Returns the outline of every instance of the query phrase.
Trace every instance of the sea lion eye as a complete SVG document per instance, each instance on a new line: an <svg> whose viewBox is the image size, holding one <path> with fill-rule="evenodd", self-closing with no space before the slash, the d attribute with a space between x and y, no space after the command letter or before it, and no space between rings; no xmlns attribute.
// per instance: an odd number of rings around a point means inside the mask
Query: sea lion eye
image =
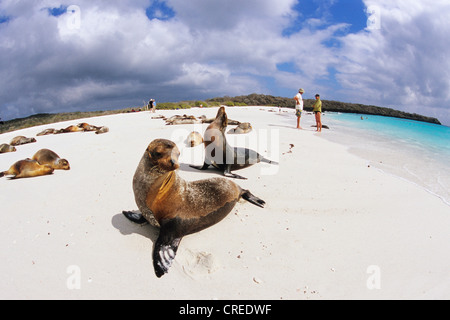
<svg viewBox="0 0 450 320"><path fill-rule="evenodd" d="M161 157L161 153L156 151L152 151L154 152L150 152L151 157L153 158L157 158Z"/></svg>

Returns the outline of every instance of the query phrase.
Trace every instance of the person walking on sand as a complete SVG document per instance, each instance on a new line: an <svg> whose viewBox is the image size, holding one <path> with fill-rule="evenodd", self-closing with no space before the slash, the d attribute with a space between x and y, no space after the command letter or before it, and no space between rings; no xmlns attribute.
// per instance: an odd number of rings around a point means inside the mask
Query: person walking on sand
<svg viewBox="0 0 450 320"><path fill-rule="evenodd" d="M297 94L294 98L295 102L296 100L296 105L295 110L296 108L297 124L297 129L302 129L300 125L300 122L303 109L303 102L302 95L305 91L301 88Z"/></svg>
<svg viewBox="0 0 450 320"><path fill-rule="evenodd" d="M320 99L320 95L316 93L315 98L316 100L313 106L313 111L315 115L316 124L317 128L317 132L321 132L322 130L321 116L322 110L322 103Z"/></svg>

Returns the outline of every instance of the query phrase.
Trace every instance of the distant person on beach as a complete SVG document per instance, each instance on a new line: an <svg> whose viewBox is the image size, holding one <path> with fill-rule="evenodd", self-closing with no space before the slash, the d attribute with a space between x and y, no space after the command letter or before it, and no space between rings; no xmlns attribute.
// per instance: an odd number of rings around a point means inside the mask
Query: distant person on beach
<svg viewBox="0 0 450 320"><path fill-rule="evenodd" d="M148 106L149 110L153 113L155 113L156 108L156 104L155 99L150 99L149 102Z"/></svg>
<svg viewBox="0 0 450 320"><path fill-rule="evenodd" d="M301 88L297 94L294 98L295 102L296 100L296 105L295 110L296 108L297 124L297 129L302 129L300 126L300 122L303 109L303 102L302 95L305 91Z"/></svg>
<svg viewBox="0 0 450 320"><path fill-rule="evenodd" d="M318 94L315 95L316 100L313 106L313 111L315 115L316 122L317 128L317 132L321 132L322 130L321 116L322 110L322 103L320 99L320 95Z"/></svg>

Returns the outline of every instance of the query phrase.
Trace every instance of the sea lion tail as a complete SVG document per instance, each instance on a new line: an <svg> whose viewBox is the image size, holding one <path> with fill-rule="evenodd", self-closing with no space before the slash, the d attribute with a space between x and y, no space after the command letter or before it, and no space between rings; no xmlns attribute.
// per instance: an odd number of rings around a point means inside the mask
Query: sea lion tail
<svg viewBox="0 0 450 320"><path fill-rule="evenodd" d="M279 165L279 163L275 161L262 157L261 156L260 162L268 163L270 164Z"/></svg>
<svg viewBox="0 0 450 320"><path fill-rule="evenodd" d="M264 208L265 202L265 201L255 196L248 190L243 190L242 197L242 198L259 207Z"/></svg>
<svg viewBox="0 0 450 320"><path fill-rule="evenodd" d="M166 273L167 273L175 257L181 238L169 239L165 239L167 238L160 234L163 233L163 229L161 229L159 237L156 242L153 253L153 261L154 269L155 273L158 278L162 277Z"/></svg>

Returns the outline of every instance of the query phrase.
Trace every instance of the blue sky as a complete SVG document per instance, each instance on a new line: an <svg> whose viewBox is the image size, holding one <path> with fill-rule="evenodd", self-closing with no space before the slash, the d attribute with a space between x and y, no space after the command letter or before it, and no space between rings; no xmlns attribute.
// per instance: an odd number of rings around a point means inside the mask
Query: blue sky
<svg viewBox="0 0 450 320"><path fill-rule="evenodd" d="M100 0L94 1L80 0L75 4L59 0L38 0L33 2L15 1L0 1L0 73L0 116L3 120L30 115L36 113L107 109L141 106L151 97L159 101L197 100L227 95L231 96L255 93L292 97L301 86L306 89L306 99L319 92L324 99L384 106L436 117L450 125L450 65L445 55L450 49L447 39L450 27L446 19L436 19L450 14L450 5L447 0L405 2L401 0L194 0ZM375 10L373 15L366 12L369 7ZM368 18L372 23L368 29Z"/></svg>

